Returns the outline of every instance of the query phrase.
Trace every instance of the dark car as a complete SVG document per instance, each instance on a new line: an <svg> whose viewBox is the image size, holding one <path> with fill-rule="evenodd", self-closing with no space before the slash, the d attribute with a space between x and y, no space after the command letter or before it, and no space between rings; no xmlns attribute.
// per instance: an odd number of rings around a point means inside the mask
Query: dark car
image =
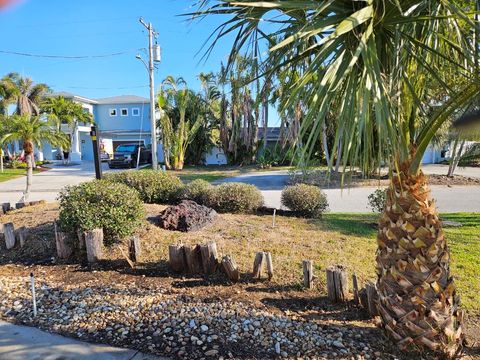
<svg viewBox="0 0 480 360"><path fill-rule="evenodd" d="M151 163L152 159L151 151L142 145L134 144L122 144L117 147L114 152L113 159L109 160L109 168L123 167L127 167L134 168L137 166L137 158L139 155L139 164L144 164Z"/></svg>

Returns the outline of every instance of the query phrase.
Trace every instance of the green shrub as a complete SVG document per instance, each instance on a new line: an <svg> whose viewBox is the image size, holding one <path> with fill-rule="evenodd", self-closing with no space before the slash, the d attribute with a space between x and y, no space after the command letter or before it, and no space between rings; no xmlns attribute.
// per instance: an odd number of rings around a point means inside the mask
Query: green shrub
<svg viewBox="0 0 480 360"><path fill-rule="evenodd" d="M137 191L125 185L114 183L104 180L95 180L75 186L68 186L61 191L59 196L60 206L59 222L62 230L69 232L74 233L79 229L86 231L98 228L103 228L106 243L111 243L118 239L132 234L140 224L145 215L143 204Z"/></svg>
<svg viewBox="0 0 480 360"><path fill-rule="evenodd" d="M209 198L206 204L209 206L220 212L235 213L249 213L263 205L263 197L259 189L252 185L243 183L227 182L213 188L213 192L209 193Z"/></svg>
<svg viewBox="0 0 480 360"><path fill-rule="evenodd" d="M179 178L162 171L146 170L139 171L125 171L106 174L104 177L106 180L124 184L136 189L139 193L142 200L147 203L170 204L176 202L179 198L183 189L183 183Z"/></svg>
<svg viewBox="0 0 480 360"><path fill-rule="evenodd" d="M202 179L197 179L185 185L182 197L186 199L192 200L199 204L208 206L213 194L214 188L210 183Z"/></svg>
<svg viewBox="0 0 480 360"><path fill-rule="evenodd" d="M13 169L19 169L26 168L26 163L25 163L21 161L16 159L11 159L9 163L9 167Z"/></svg>
<svg viewBox="0 0 480 360"><path fill-rule="evenodd" d="M304 217L318 217L325 211L328 209L328 203L326 195L322 192L320 188L316 186L304 184L296 184L298 185L288 186L283 189L281 196L281 201L284 206Z"/></svg>
<svg viewBox="0 0 480 360"><path fill-rule="evenodd" d="M368 204L370 208L371 208L373 212L379 213L383 212L384 208L385 208L386 198L387 189L378 189L368 196Z"/></svg>

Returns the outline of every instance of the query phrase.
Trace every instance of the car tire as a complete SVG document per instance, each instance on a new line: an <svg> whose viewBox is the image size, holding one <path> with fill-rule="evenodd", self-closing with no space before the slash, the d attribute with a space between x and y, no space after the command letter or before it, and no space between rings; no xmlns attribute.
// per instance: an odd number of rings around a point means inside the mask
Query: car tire
<svg viewBox="0 0 480 360"><path fill-rule="evenodd" d="M108 164L109 169L114 169L115 167L110 164Z"/></svg>
<svg viewBox="0 0 480 360"><path fill-rule="evenodd" d="M136 163L137 163L135 159L132 159L130 163L130 168L136 168Z"/></svg>

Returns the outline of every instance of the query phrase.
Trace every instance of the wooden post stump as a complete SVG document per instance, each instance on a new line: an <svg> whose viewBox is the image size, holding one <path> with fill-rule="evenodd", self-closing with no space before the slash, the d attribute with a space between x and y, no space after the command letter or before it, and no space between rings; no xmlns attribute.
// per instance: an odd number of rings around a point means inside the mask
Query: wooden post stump
<svg viewBox="0 0 480 360"><path fill-rule="evenodd" d="M85 241L87 257L87 261L90 263L94 263L102 259L103 259L103 237L104 237L102 228L98 228L90 231L85 232Z"/></svg>
<svg viewBox="0 0 480 360"><path fill-rule="evenodd" d="M265 255L266 266L267 270L268 280L270 281L273 277L273 266L272 257L270 252L266 252Z"/></svg>
<svg viewBox="0 0 480 360"><path fill-rule="evenodd" d="M5 241L7 251L8 250L12 249L15 245L16 240L15 237L15 232L13 223L5 223L3 226L3 230Z"/></svg>
<svg viewBox="0 0 480 360"><path fill-rule="evenodd" d="M313 287L313 261L309 260L305 260L302 262L303 270L303 277L304 287L308 289L312 289Z"/></svg>
<svg viewBox="0 0 480 360"><path fill-rule="evenodd" d="M365 286L366 293L367 297L367 302L368 306L367 309L369 313L372 317L378 316L379 315L376 304L378 296L377 291L376 285L374 283L368 282Z"/></svg>
<svg viewBox="0 0 480 360"><path fill-rule="evenodd" d="M354 297L354 303L358 305L360 303L359 296L358 282L356 274L354 273L352 276L353 293Z"/></svg>
<svg viewBox="0 0 480 360"><path fill-rule="evenodd" d="M348 297L348 288L347 273L345 268L337 265L338 266L333 266L326 269L328 298L333 302L345 302Z"/></svg>
<svg viewBox="0 0 480 360"><path fill-rule="evenodd" d="M16 236L21 247L23 247L25 244L26 239L27 235L27 228L24 226L23 226L16 230Z"/></svg>
<svg viewBox="0 0 480 360"><path fill-rule="evenodd" d="M20 203L16 203L15 207L17 208L15 209L21 209L27 206L29 206L29 202L18 202Z"/></svg>
<svg viewBox="0 0 480 360"><path fill-rule="evenodd" d="M183 247L184 251L187 268L187 271L191 274L201 274L203 270L202 262L202 258L201 254L200 245L196 245L194 246L185 246Z"/></svg>
<svg viewBox="0 0 480 360"><path fill-rule="evenodd" d="M54 222L55 238L56 242L57 256L62 259L68 259L71 255L73 251L72 247L68 244L68 234L63 232L59 231L57 226L57 222L56 221Z"/></svg>
<svg viewBox="0 0 480 360"><path fill-rule="evenodd" d="M252 277L254 279L260 279L262 274L262 270L266 261L266 257L264 252L257 252L255 256L253 268Z"/></svg>
<svg viewBox="0 0 480 360"><path fill-rule="evenodd" d="M9 202L5 202L7 203L2 203L2 209L4 213L6 213L11 210L11 206Z"/></svg>
<svg viewBox="0 0 480 360"><path fill-rule="evenodd" d="M185 261L184 253L182 245L169 245L169 264L172 270L176 272L180 272L184 271L186 266Z"/></svg>
<svg viewBox="0 0 480 360"><path fill-rule="evenodd" d="M358 294L359 296L359 301L362 307L368 312L369 312L368 307L368 297L367 292L365 288L361 288L363 289L360 289Z"/></svg>
<svg viewBox="0 0 480 360"><path fill-rule="evenodd" d="M205 274L212 274L216 271L218 263L218 256L217 247L215 242L211 242L207 244L200 246L201 255L203 268Z"/></svg>
<svg viewBox="0 0 480 360"><path fill-rule="evenodd" d="M138 235L133 235L135 236L130 237L128 241L129 257L133 262L137 262L140 257L141 253L141 248L140 239Z"/></svg>
<svg viewBox="0 0 480 360"><path fill-rule="evenodd" d="M226 274L229 279L233 282L237 282L240 278L240 274L236 264L232 257L228 255L227 255L222 258L222 259L221 263Z"/></svg>

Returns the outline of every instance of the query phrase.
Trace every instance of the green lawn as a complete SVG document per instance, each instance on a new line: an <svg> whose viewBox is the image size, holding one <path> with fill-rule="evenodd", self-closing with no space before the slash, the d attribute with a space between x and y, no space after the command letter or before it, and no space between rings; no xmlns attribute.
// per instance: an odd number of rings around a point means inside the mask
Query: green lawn
<svg viewBox="0 0 480 360"><path fill-rule="evenodd" d="M198 179L202 179L211 182L230 177L239 176L237 175L259 172L289 170L293 168L289 166L273 167L266 169L262 169L256 165L250 165L246 166L185 166L183 170L169 170L168 173L176 175L182 180L188 182ZM149 169L152 167L147 167L143 169Z"/></svg>
<svg viewBox="0 0 480 360"><path fill-rule="evenodd" d="M451 267L452 275L454 276L461 298L464 308L476 314L480 314L480 303L478 296L480 288L480 214L476 213L453 213L449 214L441 214L441 219L453 221L461 223L463 227L445 227L446 238L450 249L452 258ZM348 236L354 236L350 239L363 238L374 238L376 234L376 230L374 224L376 221L376 216L369 214L326 214L320 222L327 228ZM362 256L363 249L359 248L358 256Z"/></svg>
<svg viewBox="0 0 480 360"><path fill-rule="evenodd" d="M0 172L0 182L8 181L9 180L26 175L26 169L15 169L7 168L2 172ZM34 174L39 172L41 171L34 170Z"/></svg>

